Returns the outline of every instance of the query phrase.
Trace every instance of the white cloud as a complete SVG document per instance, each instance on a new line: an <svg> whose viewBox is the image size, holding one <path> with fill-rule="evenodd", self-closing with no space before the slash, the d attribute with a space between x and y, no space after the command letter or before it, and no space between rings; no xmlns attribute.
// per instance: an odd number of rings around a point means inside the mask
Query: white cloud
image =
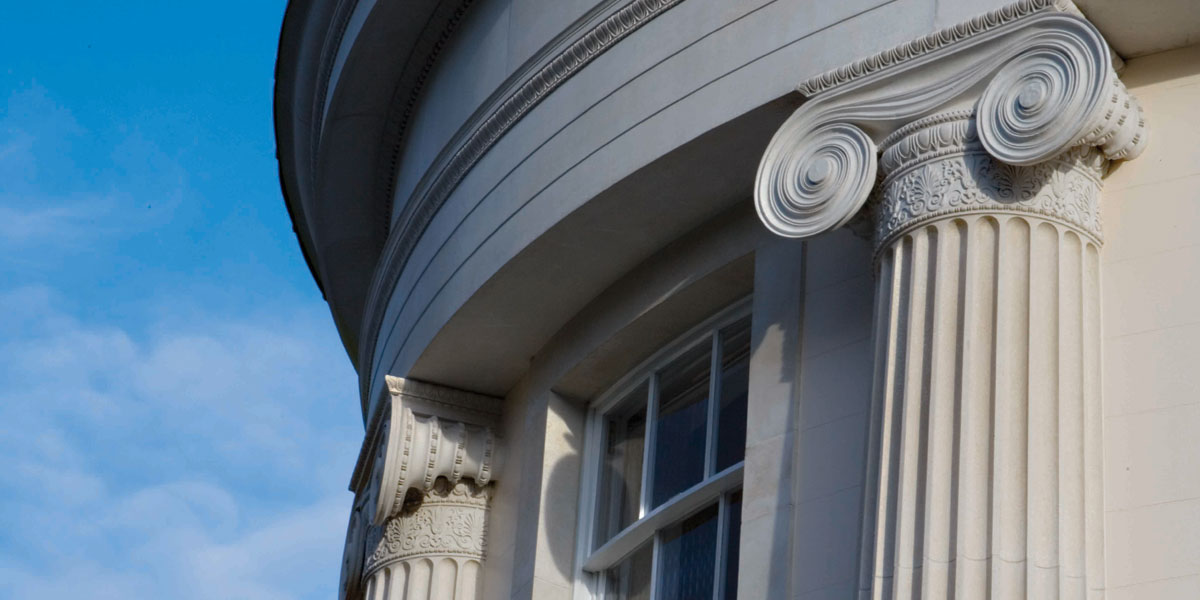
<svg viewBox="0 0 1200 600"><path fill-rule="evenodd" d="M147 285L147 295L134 306L85 306L82 297L104 300L105 288L89 295L70 290L74 258L84 256L138 262L127 243L136 234L170 238L165 232L207 227L203 219L187 220L203 206L176 154L164 150L135 126L120 128L107 140L90 131L37 83L11 93L0 116L0 249L6 256L0 275L0 598L122 598L224 599L327 598L334 595L350 496L345 488L362 433L354 377L323 303L275 297L270 305L206 308L202 294L156 289L154 274L132 276L119 285ZM15 281L55 281L54 285L18 285L3 279L8 274Z"/></svg>
<svg viewBox="0 0 1200 600"><path fill-rule="evenodd" d="M179 483L141 490L114 506L99 505L96 516L101 523L95 537L129 537L128 524L137 526L135 540L122 550L119 569L103 553L107 544L83 541L82 552L49 565L30 565L0 557L0 596L15 598L103 598L248 599L327 598L335 595L336 577L347 505L337 496L285 511L248 526L227 542L216 539L206 528L204 512L214 507L204 505L213 498L194 499L186 493L193 484ZM73 545L81 540L59 540ZM136 508L134 515L124 512Z"/></svg>
<svg viewBox="0 0 1200 600"><path fill-rule="evenodd" d="M111 145L108 163L83 169L72 158L77 152L89 154L94 160L97 149L89 144L91 133L77 121L70 110L56 101L45 88L35 82L8 96L6 111L0 113L0 248L27 250L35 248L43 252L8 255L7 260L31 264L47 252L88 248L87 242L147 229L167 223L187 195L191 194L186 168L135 127Z"/></svg>
<svg viewBox="0 0 1200 600"><path fill-rule="evenodd" d="M22 245L50 238L54 236L75 237L97 219L105 215L106 210L96 203L87 204L79 203L67 205L51 206L21 210L7 206L0 206L0 239L11 245Z"/></svg>
<svg viewBox="0 0 1200 600"><path fill-rule="evenodd" d="M352 373L320 305L233 317L196 311L187 321L159 319L139 331L82 321L55 290L35 286L0 291L0 341L0 475L0 598L326 598L334 594L350 495L343 491L361 433ZM166 314L171 311L149 309L146 314Z"/></svg>
<svg viewBox="0 0 1200 600"><path fill-rule="evenodd" d="M335 565L339 565L349 501L339 495L293 511L264 523L259 527L227 544L206 544L195 548L187 557L192 586L205 592L199 595L208 598L290 598L299 589L311 584L311 573L331 573L328 556L339 555ZM326 597L335 597L336 575L333 579L319 582L327 591ZM223 573L221 578L206 577L205 573Z"/></svg>

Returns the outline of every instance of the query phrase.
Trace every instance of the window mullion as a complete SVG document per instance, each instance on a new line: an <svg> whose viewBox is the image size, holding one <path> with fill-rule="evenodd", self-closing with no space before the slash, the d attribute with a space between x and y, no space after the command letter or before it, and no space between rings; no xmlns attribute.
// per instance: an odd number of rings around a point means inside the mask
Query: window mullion
<svg viewBox="0 0 1200 600"><path fill-rule="evenodd" d="M589 462L599 495L592 491L586 512L592 515L591 527L581 521L581 541L576 543L580 554L576 573L587 578L588 585L575 584L575 597L622 598L635 590L622 589L632 584L629 561L640 550L637 580L644 581L646 567L650 567L648 589L637 586L651 600L672 593L674 570L681 566L665 543L680 522L699 512L716 510L717 527L702 537L716 542L711 554L712 600L723 600L730 582L730 555L731 530L737 525L729 522L734 505L731 489L742 486L744 458L718 473L718 460L724 457L722 422L723 353L727 350L740 361L744 347L745 328L734 313L746 311L749 303L745 301L696 327L682 339L654 355L591 405L595 411L588 415L593 453L600 454L595 463ZM610 439L631 440L631 435L643 438L639 496L629 499L637 457L630 454L636 441L629 441L609 449ZM704 343L710 346L706 406L696 406L703 366ZM662 406L663 394L679 387L680 408ZM655 472L658 450L664 450L664 461L679 454L680 465L664 464L664 473ZM694 455L701 448L680 447L672 432L677 432L691 447L703 433L703 456ZM664 430L659 415L664 408L689 412L666 417L670 426ZM689 487L684 485L695 480L695 459L701 458L703 477ZM668 494L681 486L687 487L656 506L656 495ZM642 407L646 426L633 428L628 419L641 418ZM596 520L615 510L621 515L608 515L602 527L595 527ZM731 383L742 383L742 370L736 370ZM663 478L664 490L655 493L656 480ZM706 420L702 430L697 430L695 421L702 416ZM672 435L660 449L658 435ZM645 564L645 551L651 551L650 564ZM608 507L598 510L597 503L606 503ZM624 498L627 509L618 508ZM701 551L697 546L686 555ZM629 483L617 484L617 477Z"/></svg>
<svg viewBox="0 0 1200 600"><path fill-rule="evenodd" d="M651 375L648 388L646 417L645 438L643 454L642 483L640 493L638 519L642 518L649 512L652 499L651 490L654 483L653 479L658 416L659 378L657 372Z"/></svg>
<svg viewBox="0 0 1200 600"><path fill-rule="evenodd" d="M728 535L727 518L727 506L728 492L720 496L718 507L716 544L714 566L713 600L721 600L723 593L726 555L725 550Z"/></svg>
<svg viewBox="0 0 1200 600"><path fill-rule="evenodd" d="M608 484L609 497L605 507L606 517L605 521L606 525L603 535L605 539L611 538L621 527L621 488L616 485ZM603 468L614 478L622 477L617 473L623 473L626 457L627 445L623 442L610 464L605 464ZM616 439L624 440L628 424L625 420L615 421L617 431L608 433L617 433ZM609 441L607 434L602 441L606 448ZM615 510L617 514L613 514Z"/></svg>
<svg viewBox="0 0 1200 600"><path fill-rule="evenodd" d="M716 450L716 438L718 431L718 393L720 389L720 383L721 347L719 330L713 332L711 341L712 347L711 351L710 378L708 396L704 478L711 477L715 472Z"/></svg>
<svg viewBox="0 0 1200 600"><path fill-rule="evenodd" d="M641 545L646 540L651 539L653 531L659 530L696 512L730 491L741 486L744 468L742 462L728 468L684 493L655 508L644 517L592 552L584 566L584 570L599 571L610 568Z"/></svg>
<svg viewBox="0 0 1200 600"><path fill-rule="evenodd" d="M606 449L610 441L610 433L607 426L607 416L600 413L592 408L589 412L590 433L594 432L596 448L595 453L597 457L595 461L588 461L595 466L592 472L587 474L594 483L593 491L587 492L585 502L590 504L589 511L593 516L592 522L587 528L587 533L581 534L586 537L585 548L591 550L597 536L608 537L612 528L610 515L612 510L613 495L610 489L614 487L606 481L606 474L610 472L609 458ZM607 485L610 498L608 504L602 507L597 506L597 501ZM599 510L604 510L605 518L602 522L599 518ZM598 531L600 524L604 524L604 531Z"/></svg>
<svg viewBox="0 0 1200 600"><path fill-rule="evenodd" d="M602 489L603 475L606 470L604 449L608 442L606 436L605 415L594 407L588 409L588 420L584 438L584 454L589 459L582 462L581 477L585 484L580 500L580 514L592 516L592 518L581 520L576 543L576 556L585 557L592 551L598 534L597 507ZM596 598L604 598L606 593L607 578L604 573L594 573L584 570L581 559L574 567L577 579L573 594L574 600L588 600Z"/></svg>
<svg viewBox="0 0 1200 600"><path fill-rule="evenodd" d="M649 595L649 600L657 600L659 595L659 582L661 571L661 549L662 535L661 531L655 531L653 538L653 544L651 570L651 577Z"/></svg>

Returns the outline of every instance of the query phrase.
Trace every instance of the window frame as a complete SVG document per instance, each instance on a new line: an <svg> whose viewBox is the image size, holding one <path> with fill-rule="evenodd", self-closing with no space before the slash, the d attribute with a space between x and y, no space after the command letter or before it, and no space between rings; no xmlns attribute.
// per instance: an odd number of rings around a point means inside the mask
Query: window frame
<svg viewBox="0 0 1200 600"><path fill-rule="evenodd" d="M584 458L581 471L575 598L581 600L605 597L605 574L648 542L653 544L651 570L650 599L656 598L660 576L660 549L664 533L669 527L714 504L718 506L714 582L714 599L721 596L725 584L728 534L728 501L743 485L744 459L720 471L715 472L722 369L721 329L751 316L751 297L747 296L719 311L665 345L616 382L589 405L585 430ZM694 349L706 339L710 345L710 368L705 442L704 475L701 481L680 492L656 507L651 507L659 398L659 372L685 353ZM646 419L638 518L599 546L595 545L598 527L597 496L602 493L606 440L605 417L618 408L625 398L643 384L647 385Z"/></svg>

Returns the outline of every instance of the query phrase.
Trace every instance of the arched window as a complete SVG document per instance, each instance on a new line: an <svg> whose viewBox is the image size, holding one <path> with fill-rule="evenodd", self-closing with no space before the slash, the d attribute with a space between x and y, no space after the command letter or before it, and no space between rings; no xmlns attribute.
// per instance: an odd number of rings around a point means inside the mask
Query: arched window
<svg viewBox="0 0 1200 600"><path fill-rule="evenodd" d="M744 301L724 311L658 353L595 402L590 411L588 464L584 474L585 556L583 566L595 597L610 600L732 599L736 596L742 477L745 442L750 335L749 301Z"/></svg>

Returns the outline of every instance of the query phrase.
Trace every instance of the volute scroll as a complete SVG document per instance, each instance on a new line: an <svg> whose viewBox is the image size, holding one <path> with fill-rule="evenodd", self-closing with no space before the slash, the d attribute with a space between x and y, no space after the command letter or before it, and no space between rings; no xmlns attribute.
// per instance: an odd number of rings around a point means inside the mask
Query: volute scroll
<svg viewBox="0 0 1200 600"><path fill-rule="evenodd" d="M775 154L761 163L756 196L756 207L761 220L772 232L785 237L802 238L845 225L864 204L874 183L877 166L877 152L873 139L857 127L847 123L830 123L811 130L792 128L781 129L767 151Z"/></svg>
<svg viewBox="0 0 1200 600"><path fill-rule="evenodd" d="M809 97L782 125L768 144L760 163L755 184L755 205L761 220L770 231L784 237L807 238L849 224L862 209L875 186L879 163L877 148L887 137L913 122L934 115L965 111L976 113L980 141L989 156L1011 166L1032 166L1080 146L1098 147L1109 160L1134 158L1146 147L1147 135L1140 107L1117 77L1108 45L1096 28L1076 13L1070 4L1053 0L1027 0L802 82L797 89Z"/></svg>
<svg viewBox="0 0 1200 600"><path fill-rule="evenodd" d="M1110 159L1130 159L1139 155L1147 142L1141 108L1125 89L1114 72L1107 45L1093 27L1039 33L1035 47L1014 57L996 72L979 98L977 109L980 139L989 154L1000 161L1017 166L1030 166L1052 158L1072 147L1083 144L1100 146Z"/></svg>

